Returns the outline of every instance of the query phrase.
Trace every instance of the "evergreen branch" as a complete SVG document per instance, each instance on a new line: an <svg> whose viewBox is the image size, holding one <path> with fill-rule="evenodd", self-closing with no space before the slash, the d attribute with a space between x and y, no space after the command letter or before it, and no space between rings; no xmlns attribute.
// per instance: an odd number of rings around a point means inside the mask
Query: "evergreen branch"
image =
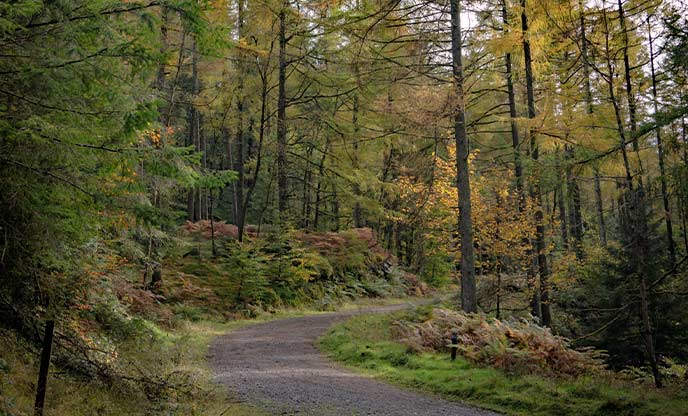
<svg viewBox="0 0 688 416"><path fill-rule="evenodd" d="M4 161L11 164L24 168L24 169L50 177L66 184L70 186L95 199L96 199L96 196L88 191L84 188L76 184L68 179L55 174L47 170L33 167L23 163L10 159L0 156L0 160Z"/></svg>

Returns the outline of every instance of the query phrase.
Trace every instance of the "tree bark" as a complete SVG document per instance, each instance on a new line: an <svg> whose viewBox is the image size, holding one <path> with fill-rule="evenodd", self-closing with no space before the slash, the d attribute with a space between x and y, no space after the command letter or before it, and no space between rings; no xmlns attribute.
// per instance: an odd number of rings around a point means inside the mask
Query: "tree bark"
<svg viewBox="0 0 688 416"><path fill-rule="evenodd" d="M340 210L338 197L337 193L336 184L332 181L332 191L333 195L332 208L332 214L333 226L332 231L337 232L340 230Z"/></svg>
<svg viewBox="0 0 688 416"><path fill-rule="evenodd" d="M586 34L585 9L582 0L579 0L581 39L581 46L582 62L584 74L584 82L585 92L586 110L588 115L592 115L594 112L591 83L590 78L591 72L588 51L588 42ZM600 182L599 167L593 165L594 177L595 199L599 238L601 246L606 246L607 242L606 227L604 215L604 207Z"/></svg>
<svg viewBox="0 0 688 416"><path fill-rule="evenodd" d="M617 0L618 6L619 20L624 43L622 48L623 52L625 86L629 113L630 129L631 132L635 132L637 128L636 115L636 106L635 99L632 88L630 63L628 51L629 47L628 30L627 32L625 13L623 6L623 0ZM639 148L638 138L634 138L632 144L633 150L637 152Z"/></svg>
<svg viewBox="0 0 688 416"><path fill-rule="evenodd" d="M326 136L325 140L325 145L320 162L318 166L318 181L316 187L315 204L315 208L313 224L313 228L317 231L319 227L320 215L321 195L323 186L325 162L327 154L329 150L329 136Z"/></svg>
<svg viewBox="0 0 688 416"><path fill-rule="evenodd" d="M660 182L667 236L667 243L669 258L669 269L673 268L676 262L676 251L673 233L671 210L666 178L665 163L664 147L661 134L661 130L658 126L655 130L657 142L658 157L658 161L660 173ZM648 36L650 51L651 74L653 103L654 114L658 114L657 81L655 71L653 49L653 41L650 23L650 19L648 16Z"/></svg>
<svg viewBox="0 0 688 416"><path fill-rule="evenodd" d="M200 131L200 115L193 102L189 106L189 129L190 145L193 145L196 152L201 152ZM200 190L196 188L189 191L187 207L187 217L190 221L194 222L201 219L200 194ZM194 39L192 43L192 91L191 89L192 100L195 99L200 89L200 84L198 74L198 58L196 40Z"/></svg>
<svg viewBox="0 0 688 416"><path fill-rule="evenodd" d="M238 229L241 228L241 234L243 239L243 231L245 219L244 194L245 180L245 156L244 113L244 78L245 66L243 62L243 58L239 56L237 67L237 75L236 79L237 87L237 127L235 140L236 144L236 156L234 162L234 169L237 173L238 177L234 188L236 205L236 214L235 221ZM237 34L239 39L243 38L244 34L244 6L245 0L237 0Z"/></svg>
<svg viewBox="0 0 688 416"><path fill-rule="evenodd" d="M514 172L516 179L516 188L518 195L518 206L519 212L525 211L525 199L523 191L523 172L521 158L519 130L516 120L518 116L516 105L515 95L513 82L512 57L510 53L505 53L505 74L507 86L508 100L510 119L510 129L512 141L512 146L514 153ZM502 15L504 26L504 31L507 32L508 20L508 15L507 11L506 0L502 0Z"/></svg>
<svg viewBox="0 0 688 416"><path fill-rule="evenodd" d="M566 145L565 151L568 162L566 170L566 177L569 207L568 209L569 223L569 234L574 250L578 259L582 259L582 236L583 232L582 227L580 188L574 176L572 164L575 158L573 146Z"/></svg>
<svg viewBox="0 0 688 416"><path fill-rule="evenodd" d="M610 35L606 10L603 2L602 13L602 19L605 26L605 55L608 72L604 77L608 86L609 98L613 106L619 136L620 146L624 164L625 175L626 200L624 204L620 203L620 210L625 204L628 215L620 215L622 221L625 216L628 222L625 227L629 228L636 273L639 285L641 326L642 337L644 341L646 354L654 375L656 387L661 387L662 383L654 350L653 339L653 333L649 318L649 303L646 285L646 273L650 272L645 261L646 252L645 235L647 231L646 218L644 207L644 197L642 185L642 178L639 178L639 186L637 190L634 189L632 173L626 150L626 134L619 106L614 90L614 72L610 48ZM619 0L619 6L621 11L621 0ZM625 25L622 27L625 33Z"/></svg>
<svg viewBox="0 0 688 416"><path fill-rule="evenodd" d="M475 274L475 263L474 254L469 171L468 167L469 145L466 131L464 93L464 77L462 61L462 47L459 0L451 0L452 55L454 86L457 102L454 117L454 131L456 147L457 191L459 210L459 234L461 250L461 265L462 309L466 312L477 312L477 304Z"/></svg>
<svg viewBox="0 0 688 416"><path fill-rule="evenodd" d="M514 153L514 172L516 180L516 189L518 201L518 207L519 213L525 212L526 206L526 202L524 181L520 147L521 145L518 126L516 119L518 116L515 97L512 66L512 57L510 53L505 53L505 59L507 88L511 130L512 146ZM541 314L540 309L539 297L536 292L536 287L533 261L526 268L528 288L532 292L531 303L531 312L533 316L540 318ZM504 31L508 33L508 17L506 1L502 0L502 16L504 24ZM529 259L532 255L531 242L526 236L522 243L526 248L526 254Z"/></svg>
<svg viewBox="0 0 688 416"><path fill-rule="evenodd" d="M237 223L238 231L238 240L242 243L244 233L246 214L254 191L257 184L261 168L264 138L266 133L266 128L269 118L267 109L268 85L267 69L265 71L259 70L261 81L261 108L259 130L259 137L256 152L256 164L252 178L246 192L242 208L243 215L240 217L241 221Z"/></svg>
<svg viewBox="0 0 688 416"><path fill-rule="evenodd" d="M536 204L534 218L536 226L535 249L540 277L540 304L542 316L542 324L545 326L551 326L551 313L549 301L549 272L546 254L544 221L542 206L542 197L539 180L537 178L532 185L534 197ZM528 111L528 118L532 121L537 115L535 106L534 89L534 77L532 69L532 61L530 45L528 37L528 23L526 9L526 0L521 0L522 11L521 18L521 25L523 33L523 46L525 70ZM537 167L539 156L539 151L535 128L531 124L530 131L530 137L532 145L531 157Z"/></svg>
<svg viewBox="0 0 688 416"><path fill-rule="evenodd" d="M288 185L286 153L287 140L286 111L286 71L287 67L286 48L287 44L286 29L286 15L288 4L286 0L284 0L279 11L279 47L278 82L277 135L277 170L278 192L278 206L280 213L280 222L287 219L288 201Z"/></svg>
<svg viewBox="0 0 688 416"><path fill-rule="evenodd" d="M556 192L556 202L559 212L560 230L562 245L565 250L568 250L569 246L568 232L567 227L567 217L565 200L564 195L564 189L563 184L560 183L558 188Z"/></svg>
<svg viewBox="0 0 688 416"><path fill-rule="evenodd" d="M211 238L212 256L217 258L217 251L215 239L215 234L213 214L213 198L212 189L209 189L209 217L211 232Z"/></svg>
<svg viewBox="0 0 688 416"><path fill-rule="evenodd" d="M606 246L607 244L606 226L604 214L604 207L603 203L601 187L599 171L598 167L594 167L594 180L595 198L598 227L599 238L601 246Z"/></svg>

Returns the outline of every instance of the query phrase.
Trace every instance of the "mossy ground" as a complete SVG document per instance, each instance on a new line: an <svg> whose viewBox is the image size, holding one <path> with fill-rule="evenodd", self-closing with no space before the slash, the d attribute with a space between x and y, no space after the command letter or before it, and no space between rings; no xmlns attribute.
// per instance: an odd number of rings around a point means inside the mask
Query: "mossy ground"
<svg viewBox="0 0 688 416"><path fill-rule="evenodd" d="M579 416L596 415L685 415L688 407L688 393L677 388L668 388L659 392L650 387L617 380L607 376L588 376L575 379L561 379L530 375L522 376L509 375L497 369L477 366L460 357L452 362L447 355L423 353L417 354L409 352L406 346L394 341L391 335L390 326L396 315L359 315L348 321L334 326L319 342L320 348L333 358L366 373L400 385L438 394L443 397L510 415L575 415Z"/></svg>

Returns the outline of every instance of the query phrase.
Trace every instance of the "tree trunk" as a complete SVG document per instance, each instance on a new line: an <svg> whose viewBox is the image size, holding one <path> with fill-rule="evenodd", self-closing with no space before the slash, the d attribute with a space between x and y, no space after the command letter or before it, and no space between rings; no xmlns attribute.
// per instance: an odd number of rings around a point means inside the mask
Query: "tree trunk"
<svg viewBox="0 0 688 416"><path fill-rule="evenodd" d="M284 0L279 11L279 50L278 101L277 116L278 114L277 127L277 170L278 192L278 206L280 213L280 223L288 217L287 213L288 207L288 188L286 152L287 141L286 112L286 73L287 65L286 48L287 44L286 31L286 15L288 4L286 0Z"/></svg>
<svg viewBox="0 0 688 416"><path fill-rule="evenodd" d="M505 58L507 87L510 118L510 122L512 142L512 146L514 153L514 172L516 180L516 189L518 200L518 207L519 213L524 213L526 206L526 202L523 172L521 157L519 130L516 120L518 116L515 97L512 66L512 57L510 53L506 53ZM530 262L526 269L528 288L532 292L531 301L531 312L533 316L540 318L540 310L539 297L536 292L536 288L533 262ZM502 0L502 16L504 24L504 31L507 32L508 20L508 16L506 2ZM530 239L526 237L522 243L526 248L527 257L531 259L532 253L532 245Z"/></svg>
<svg viewBox="0 0 688 416"><path fill-rule="evenodd" d="M237 68L237 75L236 79L237 87L237 127L235 140L236 144L236 156L234 162L234 169L237 173L238 177L234 187L236 206L235 210L236 214L235 221L238 229L242 229L241 233L243 239L243 232L245 213L244 205L245 169L245 158L244 111L244 73L246 69L243 61L243 57L239 57ZM237 33L240 40L244 35L244 6L245 0L237 0Z"/></svg>
<svg viewBox="0 0 688 416"><path fill-rule="evenodd" d="M353 143L352 167L356 172L359 168L358 141L360 140L359 135L360 132L358 120L359 110L359 100L358 91L356 91L353 99L352 122L354 130ZM359 184L355 182L353 192L356 199L353 210L353 218L354 226L357 228L363 227L362 209L359 199L361 192ZM354 72L358 83L360 83L359 78L358 69L355 65Z"/></svg>
<svg viewBox="0 0 688 416"><path fill-rule="evenodd" d="M215 238L214 220L213 217L213 198L212 189L209 189L209 217L211 232L211 238L212 256L217 258L217 252Z"/></svg>
<svg viewBox="0 0 688 416"><path fill-rule="evenodd" d="M676 262L676 252L673 234L671 211L669 196L667 188L667 184L665 166L664 147L661 135L661 130L658 126L655 130L656 134L658 154L658 161L660 173L660 183L663 203L664 213L667 235L667 240L669 259L669 269L673 268ZM653 50L653 40L649 16L648 18L648 37L650 49L650 58L653 102L654 114L658 115L657 81L655 72Z"/></svg>
<svg viewBox="0 0 688 416"><path fill-rule="evenodd" d="M323 186L324 176L324 170L326 157L329 150L329 136L326 136L325 146L323 152L318 168L318 181L316 187L315 204L315 208L313 224L313 229L318 230L319 226L320 215L321 195L322 190Z"/></svg>
<svg viewBox="0 0 688 416"><path fill-rule="evenodd" d="M306 164L303 175L301 221L301 228L308 229L310 224L311 198L311 179L312 173L310 163L313 151L313 146L308 146L306 152Z"/></svg>
<svg viewBox="0 0 688 416"><path fill-rule="evenodd" d="M254 191L257 184L261 168L263 144L266 131L266 126L268 122L267 102L268 94L268 80L266 72L259 71L261 79L261 109L259 131L259 138L256 153L256 164L255 169L244 199L242 209L242 215L237 223L238 231L238 240L242 243L244 232L246 215Z"/></svg>
<svg viewBox="0 0 688 416"><path fill-rule="evenodd" d="M510 53L505 53L505 73L507 86L511 133L512 142L512 146L514 153L514 172L516 179L516 185L519 201L518 210L522 213L525 209L525 196L523 192L523 172L521 160L520 141L518 126L516 120L518 116L516 105L513 81L512 58ZM502 0L502 16L504 24L504 31L507 32L508 18L506 1Z"/></svg>
<svg viewBox="0 0 688 416"><path fill-rule="evenodd" d="M569 249L568 241L567 218L563 184L560 183L558 188L556 192L556 203L559 211L560 231L563 249L567 250Z"/></svg>
<svg viewBox="0 0 688 416"><path fill-rule="evenodd" d="M196 110L197 114L199 147L201 154L201 164L202 172L206 172L208 167L207 152L207 138L202 129L203 123L203 117L200 111ZM204 188L199 190L199 205L200 209L199 218L204 220L208 219L208 190Z"/></svg>
<svg viewBox="0 0 688 416"><path fill-rule="evenodd" d="M594 167L594 184L595 194L596 210L600 243L602 246L606 246L607 242L606 227L604 213L604 208L602 196L600 180L599 171L597 167Z"/></svg>
<svg viewBox="0 0 688 416"><path fill-rule="evenodd" d="M540 302L542 317L542 324L545 326L551 326L551 314L549 300L549 273L546 254L544 222L542 207L542 198L539 180L536 179L532 185L534 197L536 203L534 219L536 226L535 249L540 277ZM528 37L528 24L526 10L526 0L521 0L522 11L521 18L521 25L523 32L523 45L525 69L528 111L528 119L533 120L537 115L535 106L534 89L534 78L532 68L532 62L530 44ZM536 167L538 163L539 153L535 128L531 124L530 131L530 137L532 145L531 157Z"/></svg>
<svg viewBox="0 0 688 416"><path fill-rule="evenodd" d="M468 161L469 145L466 131L464 93L464 78L462 60L462 47L459 0L451 0L452 36L452 44L451 48L452 54L454 85L457 102L454 117L454 131L456 147L457 191L459 210L459 235L461 250L461 265L462 309L466 312L477 312L477 299L476 294L475 271L470 187Z"/></svg>
<svg viewBox="0 0 688 416"><path fill-rule="evenodd" d="M644 208L644 197L642 185L642 178L639 178L639 186L637 192L634 188L632 173L626 150L626 135L622 117L614 89L614 68L610 54L610 35L606 10L603 3L602 12L602 19L605 26L605 46L606 64L608 71L606 78L608 86L609 98L613 106L625 172L626 206L629 213L621 218L626 217L628 223L625 228L629 229L636 274L639 282L640 312L642 323L642 333L644 341L646 354L654 375L656 387L661 387L661 380L653 344L653 334L649 319L649 303L645 279L645 274L649 272L645 259L647 247L645 247L645 233L647 232L646 215ZM622 12L621 0L619 0L619 7ZM622 26L625 35L625 25Z"/></svg>
<svg viewBox="0 0 688 416"><path fill-rule="evenodd" d="M594 111L590 78L590 65L588 51L588 42L586 34L585 9L582 0L579 0L581 39L581 50L584 75L585 97L587 114L592 115ZM599 169L597 165L593 166L594 174L595 199L599 238L601 246L606 246L607 242L606 227L604 215L604 208L600 180Z"/></svg>
<svg viewBox="0 0 688 416"><path fill-rule="evenodd" d="M332 213L333 227L332 231L337 232L340 230L340 215L339 202L336 187L336 185L333 181L332 186L333 199L332 206Z"/></svg>
<svg viewBox="0 0 688 416"><path fill-rule="evenodd" d="M193 102L189 105L189 145L193 145L196 152L201 152L200 133L200 115ZM201 215L200 198L200 190L196 188L189 191L187 207L187 217L190 221L194 222L199 220ZM200 90L200 86L198 74L198 56L195 38L192 43L192 91L191 89L192 100L195 99Z"/></svg>
<svg viewBox="0 0 688 416"><path fill-rule="evenodd" d="M623 0L617 0L618 5L619 21L623 38L623 50L624 72L625 86L629 113L630 129L631 132L635 132L637 128L636 115L636 104L632 89L631 74L631 70L628 51L629 47L629 42L624 9L622 4ZM639 147L638 138L633 138L632 145L635 152L639 151Z"/></svg>

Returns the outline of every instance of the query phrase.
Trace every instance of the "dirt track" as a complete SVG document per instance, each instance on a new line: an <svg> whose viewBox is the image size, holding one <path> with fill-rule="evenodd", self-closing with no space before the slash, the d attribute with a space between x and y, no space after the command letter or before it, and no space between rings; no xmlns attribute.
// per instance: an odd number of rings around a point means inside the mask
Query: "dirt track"
<svg viewBox="0 0 688 416"><path fill-rule="evenodd" d="M258 324L218 337L210 347L210 361L216 381L228 387L237 400L259 406L274 415L317 415L321 416L372 415L390 416L421 415L482 416L495 414L437 398L401 389L352 372L322 356L314 346L315 341L334 323L345 319L355 313L386 312L406 307L406 304L351 312L339 312L330 314L286 319Z"/></svg>

